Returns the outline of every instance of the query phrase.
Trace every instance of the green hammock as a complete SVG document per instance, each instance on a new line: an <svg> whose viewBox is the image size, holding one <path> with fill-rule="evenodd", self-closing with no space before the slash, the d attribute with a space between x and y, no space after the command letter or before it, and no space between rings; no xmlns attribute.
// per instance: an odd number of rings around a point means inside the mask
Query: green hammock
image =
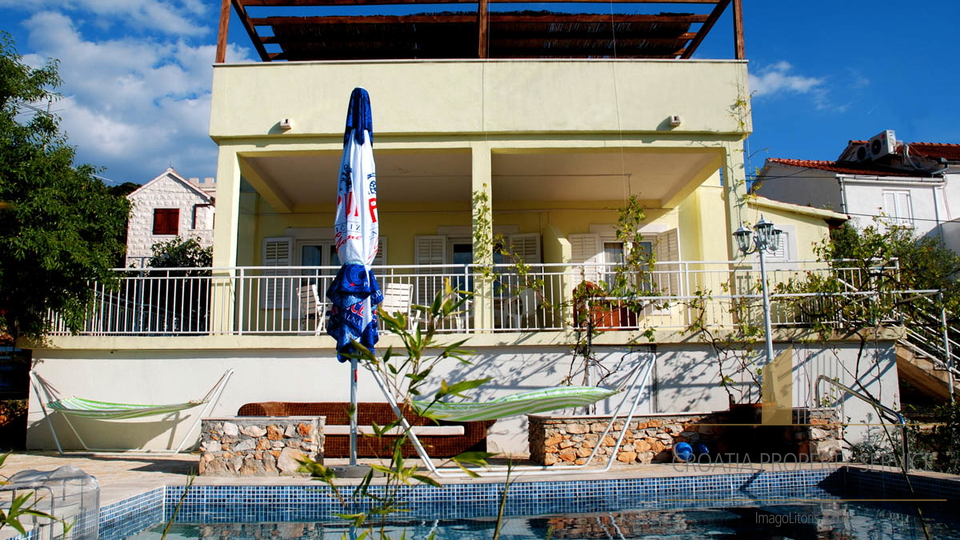
<svg viewBox="0 0 960 540"><path fill-rule="evenodd" d="M155 405L131 404L106 402L73 397L67 397L47 404L51 409L71 416L105 420L139 418L172 413L189 409L207 403L209 400L199 400L182 403Z"/></svg>
<svg viewBox="0 0 960 540"><path fill-rule="evenodd" d="M543 412L568 408L586 406L617 394L618 390L589 386L562 386L514 394L482 403L472 402L451 403L447 402L413 402L419 413L443 420L463 422L472 421L493 420L513 416Z"/></svg>
<svg viewBox="0 0 960 540"><path fill-rule="evenodd" d="M203 405L204 409L197 413L193 424L182 437L179 445L172 451L164 450L159 452L170 453L179 453L192 439L188 438L199 424L202 418L207 416L216 405L234 370L227 369L216 384L205 395L198 399L179 403L149 405L109 402L73 397L64 397L47 381L34 371L30 372L33 388L44 416L48 423L59 453L64 453L55 425L49 415L52 410L62 414L64 420L84 450L97 452L102 451L128 451L133 449L121 448L97 448L88 446L70 419L71 417L98 420L122 420L164 415L175 413Z"/></svg>

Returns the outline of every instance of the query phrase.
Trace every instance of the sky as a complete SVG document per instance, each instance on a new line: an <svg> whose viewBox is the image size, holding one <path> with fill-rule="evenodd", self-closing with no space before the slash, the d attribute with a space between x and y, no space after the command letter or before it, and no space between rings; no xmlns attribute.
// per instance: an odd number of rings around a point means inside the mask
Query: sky
<svg viewBox="0 0 960 540"><path fill-rule="evenodd" d="M749 63L753 133L747 141L748 171L760 168L767 157L835 160L850 139L865 139L891 128L899 141L960 143L960 31L960 0L905 2L894 0L808 0L800 3L777 0L743 0L746 53ZM208 137L210 94L220 0L0 0L0 29L11 34L25 62L38 67L52 57L60 61L62 99L49 105L77 150L78 161L103 167L102 177L109 183L146 182L171 166L186 177L216 176L216 146ZM730 9L698 51L698 58L733 58ZM257 56L237 17L232 15L227 62L253 61ZM645 7L675 11L694 9L674 5ZM530 4L529 9L545 9L551 6Z"/></svg>

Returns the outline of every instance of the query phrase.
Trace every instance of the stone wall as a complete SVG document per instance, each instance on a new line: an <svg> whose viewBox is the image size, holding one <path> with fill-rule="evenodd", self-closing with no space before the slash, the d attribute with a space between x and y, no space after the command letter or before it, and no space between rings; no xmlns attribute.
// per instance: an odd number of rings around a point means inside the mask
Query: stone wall
<svg viewBox="0 0 960 540"><path fill-rule="evenodd" d="M175 171L169 169L127 197L133 204L128 222L127 243L127 266L142 267L144 261L152 255L152 246L157 243L171 240L177 236L197 239L203 248L212 246L215 208L206 204L213 202L211 198L186 185L187 180L174 178ZM158 208L179 208L179 220L178 235L153 235L154 210Z"/></svg>
<svg viewBox="0 0 960 540"><path fill-rule="evenodd" d="M793 411L793 425L761 425L760 409L747 409L748 417L726 411L706 413L666 415L662 414L639 417L631 421L616 459L622 463L673 462L673 446L681 442L705 444L713 456L727 456L727 460L748 461L771 461L789 453L796 459L811 461L836 461L840 455L841 428L835 411L828 409L807 410L797 409ZM570 464L584 464L595 447L599 446L593 463L606 463L624 427L624 421L617 421L604 439L600 438L608 423L608 417L590 416L546 416L528 415L530 458L541 465Z"/></svg>
<svg viewBox="0 0 960 540"><path fill-rule="evenodd" d="M299 459L306 457L322 463L323 459L323 428L325 417L292 416L288 417L240 417L203 419L201 423L201 458L199 462L199 474L209 476L298 476Z"/></svg>

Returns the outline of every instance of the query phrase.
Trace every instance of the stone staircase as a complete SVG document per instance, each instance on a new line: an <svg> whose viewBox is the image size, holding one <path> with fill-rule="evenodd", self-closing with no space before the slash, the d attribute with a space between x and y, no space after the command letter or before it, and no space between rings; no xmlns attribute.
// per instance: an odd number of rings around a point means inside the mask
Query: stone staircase
<svg viewBox="0 0 960 540"><path fill-rule="evenodd" d="M910 384L923 394L942 402L946 402L950 400L949 389L949 376L946 370L938 367L934 361L923 355L915 353L911 348L899 342L896 347L896 362L900 378ZM955 396L960 397L960 385L955 385L954 390Z"/></svg>

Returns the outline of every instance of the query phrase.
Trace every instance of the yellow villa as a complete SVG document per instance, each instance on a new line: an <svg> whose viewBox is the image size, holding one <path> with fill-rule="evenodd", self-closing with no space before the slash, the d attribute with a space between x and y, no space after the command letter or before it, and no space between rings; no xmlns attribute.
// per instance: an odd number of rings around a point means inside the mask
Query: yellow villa
<svg viewBox="0 0 960 540"><path fill-rule="evenodd" d="M213 413L233 416L244 403L264 401L347 401L348 368L337 362L333 339L324 333L325 289L338 269L333 230L337 179L347 102L353 87L366 87L372 100L381 245L373 268L394 309L411 313L449 286L467 297L465 308L442 322L443 340L464 340L475 353L472 366L451 365L443 378L492 377L479 399L585 378L582 359L571 352L583 335L574 315L573 290L586 280L604 288L632 248L655 255L641 290L652 298L650 307L610 322L592 338L597 365L630 364L630 351L654 350L659 358L642 407L646 413L721 410L728 406L714 347L688 330L695 315L686 301L706 291L712 295L709 324L721 330L733 322L725 306L759 278L756 255L741 256L732 235L740 225L766 218L783 231L781 248L767 257L775 280L815 268L813 246L847 216L747 196L743 143L751 132L750 95L739 0L676 3L676 13L649 13L643 0L611 15L605 1L594 12L556 1L549 11L524 11L508 3L442 4L375 2L382 10L336 10L341 1L224 0L217 61L214 72L209 136L219 145L213 267L208 274L189 277L139 270L124 275L119 291L103 287L85 328L75 335L61 327L44 343L33 346L39 374L66 392L113 401L159 403L200 395L226 368L237 370ZM813 403L811 381L819 374L864 382L893 407L899 402L891 336L878 340L869 369L851 372L859 344L840 340L826 345L796 339L791 331L805 322L774 308L775 350L794 344L795 405ZM115 428L87 425L104 444L163 449L192 424L182 417ZM498 421L488 432L491 451L527 452L525 418ZM615 233L621 211L633 199L643 207L641 246L631 245ZM245 34L253 41L261 62L225 63L227 37ZM29 447L53 447L36 398L30 403ZM708 60L697 55L706 35L729 31L728 57ZM384 401L375 385L361 374L360 401ZM501 246L531 267L518 274L513 257L497 254ZM379 348L400 344L396 336L382 334ZM745 396L755 392L746 379L738 381ZM495 280L482 278L492 266ZM242 23L227 27L232 14Z"/></svg>

